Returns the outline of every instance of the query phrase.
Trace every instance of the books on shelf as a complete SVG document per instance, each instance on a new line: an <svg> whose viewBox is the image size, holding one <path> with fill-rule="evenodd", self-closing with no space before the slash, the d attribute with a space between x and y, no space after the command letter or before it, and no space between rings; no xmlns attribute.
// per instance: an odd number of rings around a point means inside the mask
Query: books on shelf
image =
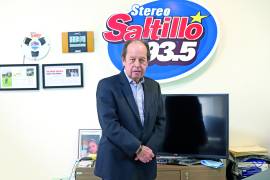
<svg viewBox="0 0 270 180"><path fill-rule="evenodd" d="M258 145L254 145L252 146L237 146L231 147L229 148L230 154L229 160L230 160L232 166L231 167L231 173L239 179L243 179L247 177L266 170L270 168L270 162L269 153L267 149Z"/></svg>

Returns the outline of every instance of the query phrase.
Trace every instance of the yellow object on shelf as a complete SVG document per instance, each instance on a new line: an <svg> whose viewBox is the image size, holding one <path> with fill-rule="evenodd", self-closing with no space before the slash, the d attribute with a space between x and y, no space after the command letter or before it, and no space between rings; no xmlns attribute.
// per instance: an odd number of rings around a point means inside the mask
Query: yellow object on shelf
<svg viewBox="0 0 270 180"><path fill-rule="evenodd" d="M92 160L96 160L97 154L90 154L88 155Z"/></svg>
<svg viewBox="0 0 270 180"><path fill-rule="evenodd" d="M268 150L265 148L257 145L254 145L250 146L233 146L229 148L229 150L232 156L235 157L245 156L252 155L268 155Z"/></svg>

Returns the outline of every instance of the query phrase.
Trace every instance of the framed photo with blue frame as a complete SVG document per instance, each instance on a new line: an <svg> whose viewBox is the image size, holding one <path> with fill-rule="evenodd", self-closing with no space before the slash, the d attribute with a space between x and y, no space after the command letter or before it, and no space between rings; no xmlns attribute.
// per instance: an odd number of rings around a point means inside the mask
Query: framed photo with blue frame
<svg viewBox="0 0 270 180"><path fill-rule="evenodd" d="M42 66L42 70L43 88L66 88L79 87L83 87L83 64L81 63L69 63L65 64L43 64Z"/></svg>
<svg viewBox="0 0 270 180"><path fill-rule="evenodd" d="M0 90L38 90L39 88L39 65L37 64L1 64L0 67Z"/></svg>

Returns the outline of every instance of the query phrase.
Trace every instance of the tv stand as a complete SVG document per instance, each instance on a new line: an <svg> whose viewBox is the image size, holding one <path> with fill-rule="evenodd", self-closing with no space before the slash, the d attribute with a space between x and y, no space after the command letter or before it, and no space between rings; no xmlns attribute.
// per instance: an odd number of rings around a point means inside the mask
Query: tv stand
<svg viewBox="0 0 270 180"><path fill-rule="evenodd" d="M226 169L225 167L218 169L209 168L201 165L179 166L181 165L158 165L157 180L226 180Z"/></svg>
<svg viewBox="0 0 270 180"><path fill-rule="evenodd" d="M157 173L157 179L155 180L226 180L226 170L225 165L223 168L217 169L210 168L200 165L183 166L177 165L168 165L158 164ZM99 180L101 179L93 175L93 168L89 167L78 167L77 169L76 167L75 179L78 180Z"/></svg>

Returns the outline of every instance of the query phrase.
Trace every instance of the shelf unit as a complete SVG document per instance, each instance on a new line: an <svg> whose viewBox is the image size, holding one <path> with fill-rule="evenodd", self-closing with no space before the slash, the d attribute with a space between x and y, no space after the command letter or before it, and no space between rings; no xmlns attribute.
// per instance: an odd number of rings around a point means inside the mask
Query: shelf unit
<svg viewBox="0 0 270 180"><path fill-rule="evenodd" d="M157 179L155 180L226 180L226 168L224 167L220 169L216 169L210 168L200 165L185 166L171 165L158 165L157 175ZM76 180L99 180L101 179L93 175L93 168L85 167L78 167L80 168L76 168L75 174Z"/></svg>

